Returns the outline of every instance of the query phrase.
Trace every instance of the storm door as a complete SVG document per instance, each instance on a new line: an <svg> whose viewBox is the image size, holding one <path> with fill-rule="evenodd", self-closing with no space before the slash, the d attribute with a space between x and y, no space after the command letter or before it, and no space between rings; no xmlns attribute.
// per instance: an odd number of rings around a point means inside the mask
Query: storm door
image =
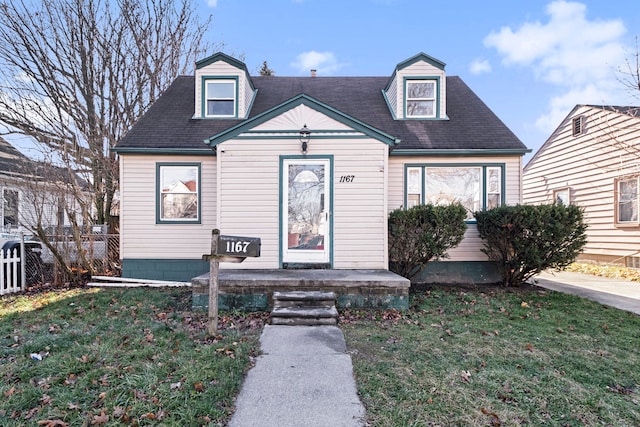
<svg viewBox="0 0 640 427"><path fill-rule="evenodd" d="M282 174L282 232L282 257L283 263L302 264L324 264L329 263L330 243L330 199L330 159L283 159Z"/></svg>

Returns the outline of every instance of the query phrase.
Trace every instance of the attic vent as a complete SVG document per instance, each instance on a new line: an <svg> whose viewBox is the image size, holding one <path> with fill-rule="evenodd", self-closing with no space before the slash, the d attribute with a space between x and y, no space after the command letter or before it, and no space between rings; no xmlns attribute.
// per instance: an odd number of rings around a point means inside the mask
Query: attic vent
<svg viewBox="0 0 640 427"><path fill-rule="evenodd" d="M585 133L584 124L584 119L583 115L578 117L574 118L572 122L572 134L573 136L577 136L581 135Z"/></svg>

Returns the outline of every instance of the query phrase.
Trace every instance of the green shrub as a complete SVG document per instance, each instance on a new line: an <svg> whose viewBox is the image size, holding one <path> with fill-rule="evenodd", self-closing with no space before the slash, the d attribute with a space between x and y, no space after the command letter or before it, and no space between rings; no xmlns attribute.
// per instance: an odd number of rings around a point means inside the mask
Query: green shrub
<svg viewBox="0 0 640 427"><path fill-rule="evenodd" d="M458 245L463 238L467 226L465 222L466 210L460 203L442 206L426 205L420 205L407 209L396 209L389 214L388 226L390 270L410 280L423 270L429 261L434 258L447 258L446 251Z"/></svg>
<svg viewBox="0 0 640 427"><path fill-rule="evenodd" d="M517 286L544 270L548 268L561 269L575 260L586 243L586 226L584 222L582 209L574 205L552 204L548 205L527 205L503 206L490 210L476 212L477 225L480 236L484 241L483 251L491 260L496 262L501 274L504 286Z"/></svg>

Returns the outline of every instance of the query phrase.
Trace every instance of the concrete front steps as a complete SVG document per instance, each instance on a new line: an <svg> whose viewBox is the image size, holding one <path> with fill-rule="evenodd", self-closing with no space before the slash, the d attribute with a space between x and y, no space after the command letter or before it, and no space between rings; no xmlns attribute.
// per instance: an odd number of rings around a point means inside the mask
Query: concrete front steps
<svg viewBox="0 0 640 427"><path fill-rule="evenodd" d="M336 325L338 322L338 313L336 307L336 294L333 292L311 291L297 291L279 292L277 291L273 293L273 309L270 315L270 322L274 325L308 326L325 325Z"/></svg>

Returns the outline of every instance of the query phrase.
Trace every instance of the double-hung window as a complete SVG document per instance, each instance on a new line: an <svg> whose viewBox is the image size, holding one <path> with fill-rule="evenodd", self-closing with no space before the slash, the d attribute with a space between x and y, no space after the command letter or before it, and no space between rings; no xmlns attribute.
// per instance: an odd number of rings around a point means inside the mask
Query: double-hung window
<svg viewBox="0 0 640 427"><path fill-rule="evenodd" d="M7 229L18 227L19 223L18 216L19 194L18 190L8 189L4 188L2 193L3 199L3 226Z"/></svg>
<svg viewBox="0 0 640 427"><path fill-rule="evenodd" d="M204 79L205 117L236 117L236 92L236 80L232 79Z"/></svg>
<svg viewBox="0 0 640 427"><path fill-rule="evenodd" d="M616 223L620 225L639 225L639 217L638 213L639 207L639 177L619 178L615 183L616 187L615 196L616 194Z"/></svg>
<svg viewBox="0 0 640 427"><path fill-rule="evenodd" d="M503 182L504 166L484 165L439 165L411 165L406 167L406 200L405 204L408 208L420 204L444 205L459 202L467 209L467 220L473 220L474 212L501 206L504 202Z"/></svg>
<svg viewBox="0 0 640 427"><path fill-rule="evenodd" d="M411 118L432 118L436 117L437 80L415 80L411 79L406 81L406 117Z"/></svg>
<svg viewBox="0 0 640 427"><path fill-rule="evenodd" d="M157 166L157 222L161 223L200 223L200 163L158 163Z"/></svg>

